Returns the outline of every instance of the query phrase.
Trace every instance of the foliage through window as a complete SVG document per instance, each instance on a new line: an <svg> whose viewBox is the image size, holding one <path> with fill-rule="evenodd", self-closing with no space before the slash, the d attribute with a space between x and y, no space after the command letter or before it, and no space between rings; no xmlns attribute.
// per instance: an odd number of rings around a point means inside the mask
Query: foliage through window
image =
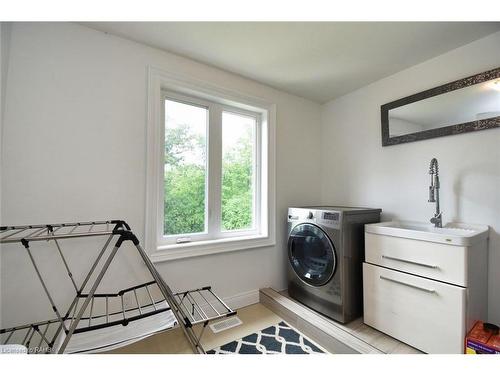
<svg viewBox="0 0 500 375"><path fill-rule="evenodd" d="M172 101L166 99L165 104L165 153L164 176L164 234L169 235L195 233L200 233L206 230L205 216L206 210L206 138L208 121L207 117L208 111L204 108Z"/></svg>
<svg viewBox="0 0 500 375"><path fill-rule="evenodd" d="M234 230L251 229L254 225L253 221L254 213L253 214L254 203L255 135L256 122L255 118L224 112L222 124L223 128L222 133L223 144L222 181L222 230Z"/></svg>
<svg viewBox="0 0 500 375"><path fill-rule="evenodd" d="M163 235L179 242L189 242L194 239L206 239L242 235L257 231L259 226L258 197L259 191L258 150L259 146L258 137L260 118L258 114L195 99L181 100L176 97L166 96L164 100L164 166L163 191Z"/></svg>

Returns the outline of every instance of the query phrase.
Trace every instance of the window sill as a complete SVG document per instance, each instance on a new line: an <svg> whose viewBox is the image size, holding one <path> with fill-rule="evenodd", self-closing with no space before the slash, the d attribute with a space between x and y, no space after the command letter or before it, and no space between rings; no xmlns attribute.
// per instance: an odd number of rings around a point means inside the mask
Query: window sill
<svg viewBox="0 0 500 375"><path fill-rule="evenodd" d="M157 250L149 255L152 262L156 263L173 260L208 255L244 250L255 248L271 246L275 245L275 240L267 236L253 236L251 237L228 238L206 241L201 241L184 244L164 245L157 247Z"/></svg>

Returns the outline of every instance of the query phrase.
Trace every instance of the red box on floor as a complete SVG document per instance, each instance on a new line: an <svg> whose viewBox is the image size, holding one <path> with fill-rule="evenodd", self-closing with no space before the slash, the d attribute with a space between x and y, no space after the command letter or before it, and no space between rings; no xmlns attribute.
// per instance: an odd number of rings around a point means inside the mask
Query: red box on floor
<svg viewBox="0 0 500 375"><path fill-rule="evenodd" d="M478 321L475 324L467 336L465 342L465 354L500 354L500 340L499 327L495 325Z"/></svg>

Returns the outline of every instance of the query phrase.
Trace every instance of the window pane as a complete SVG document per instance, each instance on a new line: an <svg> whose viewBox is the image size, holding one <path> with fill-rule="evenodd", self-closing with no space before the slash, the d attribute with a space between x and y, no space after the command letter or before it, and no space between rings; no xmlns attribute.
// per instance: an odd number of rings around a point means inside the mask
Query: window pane
<svg viewBox="0 0 500 375"><path fill-rule="evenodd" d="M256 119L251 117L244 116L227 112L224 112L222 122L222 143L223 149L222 172L222 229L226 231L231 230L251 229L254 227L255 175L255 143Z"/></svg>
<svg viewBox="0 0 500 375"><path fill-rule="evenodd" d="M164 177L164 235L170 235L206 232L206 149L208 115L208 109L173 101L165 100L165 154Z"/></svg>

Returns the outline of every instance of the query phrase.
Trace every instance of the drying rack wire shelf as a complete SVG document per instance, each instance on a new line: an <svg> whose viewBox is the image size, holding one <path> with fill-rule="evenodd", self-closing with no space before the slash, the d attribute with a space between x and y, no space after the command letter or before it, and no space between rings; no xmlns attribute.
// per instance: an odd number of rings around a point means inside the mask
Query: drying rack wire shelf
<svg viewBox="0 0 500 375"><path fill-rule="evenodd" d="M157 271L144 250L126 222L121 220L18 226L6 226L0 228L0 244L17 243L22 245L56 317L46 320L3 329L0 329L0 344L19 344L27 347L29 353L56 353L85 352L99 350L129 343L179 324L195 353L204 353L200 340L209 322L237 314L213 292L210 286L174 294ZM131 241L153 280L110 293L98 293L97 290L124 241ZM33 254L38 241L54 242L54 250L59 254L75 293L73 300L64 310L57 306ZM61 246L62 240L97 236L107 237L105 244L99 251L82 283L78 285L72 273ZM202 324L202 328L197 335L193 327ZM129 331L123 336L124 327ZM110 247L114 238L117 242Z"/></svg>

